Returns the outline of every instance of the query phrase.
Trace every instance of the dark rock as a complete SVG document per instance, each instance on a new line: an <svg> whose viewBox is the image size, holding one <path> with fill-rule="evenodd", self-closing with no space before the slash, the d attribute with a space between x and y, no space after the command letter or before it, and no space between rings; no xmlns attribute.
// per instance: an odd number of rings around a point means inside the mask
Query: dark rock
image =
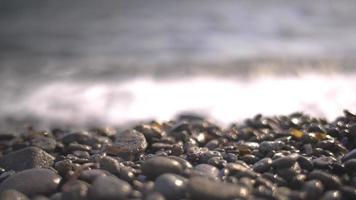
<svg viewBox="0 0 356 200"><path fill-rule="evenodd" d="M125 199L128 197L132 190L131 186L127 182L111 176L99 176L93 183L88 192L88 198L91 200L118 200Z"/></svg>
<svg viewBox="0 0 356 200"><path fill-rule="evenodd" d="M319 199L324 200L341 200L343 199L342 196L341 192L336 190L331 190L329 191L328 191Z"/></svg>
<svg viewBox="0 0 356 200"><path fill-rule="evenodd" d="M356 157L356 149L353 149L353 150L347 153L342 159L343 163L344 162L351 159L355 159Z"/></svg>
<svg viewBox="0 0 356 200"><path fill-rule="evenodd" d="M91 170L86 170L82 171L79 177L79 179L80 179L89 183L92 183L96 179L101 176L106 176L110 175L110 173L104 170L98 169L89 169Z"/></svg>
<svg viewBox="0 0 356 200"><path fill-rule="evenodd" d="M47 169L29 169L17 173L11 176L5 180L0 184L0 192L4 191L8 189L14 189L25 194L30 197L37 195L46 195L51 194L55 192L61 180L61 177L51 170Z"/></svg>
<svg viewBox="0 0 356 200"><path fill-rule="evenodd" d="M105 156L101 158L99 163L100 169L106 170L107 171L115 175L119 175L120 173L120 166L119 161L113 158L108 156Z"/></svg>
<svg viewBox="0 0 356 200"><path fill-rule="evenodd" d="M146 200L165 200L165 198L161 193L157 192L153 192L149 194L143 199Z"/></svg>
<svg viewBox="0 0 356 200"><path fill-rule="evenodd" d="M88 190L89 185L86 183L82 181L78 180L68 183L68 181L62 188L62 199L69 200L85 200L87 196Z"/></svg>
<svg viewBox="0 0 356 200"><path fill-rule="evenodd" d="M219 169L214 166L207 164L200 164L195 166L193 171L192 174L194 176L206 176L211 177L213 178L218 176L219 174Z"/></svg>
<svg viewBox="0 0 356 200"><path fill-rule="evenodd" d="M321 181L317 180L312 180L305 183L304 184L302 188L302 191L305 191L308 199L317 199L322 195L324 191L324 187Z"/></svg>
<svg viewBox="0 0 356 200"><path fill-rule="evenodd" d="M2 191L0 194L0 199L3 200L29 200L29 198L25 195L22 193L12 189L7 189L9 190Z"/></svg>
<svg viewBox="0 0 356 200"><path fill-rule="evenodd" d="M28 147L23 149L15 151L5 155L0 159L0 166L8 170L22 171L23 170L33 168L48 168L52 166L54 162L54 157L42 150L36 147Z"/></svg>
<svg viewBox="0 0 356 200"><path fill-rule="evenodd" d="M253 165L253 170L257 172L262 173L268 171L271 167L272 163L272 159L270 158L264 158L260 160Z"/></svg>
<svg viewBox="0 0 356 200"><path fill-rule="evenodd" d="M55 140L52 138L40 136L36 137L31 140L31 145L35 146L44 150L48 152L49 152L53 151L56 147L56 140Z"/></svg>
<svg viewBox="0 0 356 200"><path fill-rule="evenodd" d="M135 130L127 130L116 135L116 140L112 145L112 146L108 148L108 153L110 154L119 156L126 159L131 160L133 159L141 153L142 153L146 150L147 146L147 142L144 135L141 133Z"/></svg>
<svg viewBox="0 0 356 200"><path fill-rule="evenodd" d="M166 199L172 199L172 200L184 198L188 181L187 179L181 176L173 174L167 174L169 173L161 175L160 176L156 178L155 183L154 190L159 192L164 195Z"/></svg>
<svg viewBox="0 0 356 200"><path fill-rule="evenodd" d="M292 166L297 160L298 156L294 155L288 155L290 156L286 156L279 158L278 158L272 161L272 166L275 168L287 168Z"/></svg>
<svg viewBox="0 0 356 200"><path fill-rule="evenodd" d="M313 179L320 180L326 188L327 189L337 189L342 185L340 179L336 176L319 170L315 170L308 174L308 178L309 180Z"/></svg>
<svg viewBox="0 0 356 200"><path fill-rule="evenodd" d="M183 172L183 168L181 164L177 161L168 157L155 156L145 161L141 166L143 174L144 174L149 177L154 178L162 174L167 173L180 174Z"/></svg>
<svg viewBox="0 0 356 200"><path fill-rule="evenodd" d="M191 198L193 199L200 200L204 199L205 200L230 200L236 198L245 198L249 196L249 190L244 187L237 185L219 182L220 181L214 181L206 178L200 177L194 177L190 179L188 186L188 192Z"/></svg>
<svg viewBox="0 0 356 200"><path fill-rule="evenodd" d="M50 200L48 197L41 195L37 196L36 196L31 199L32 200Z"/></svg>
<svg viewBox="0 0 356 200"><path fill-rule="evenodd" d="M72 143L76 143L83 144L88 145L86 144L91 144L91 137L89 133L87 132L75 132L73 133L68 133L63 136L62 139L63 144L68 145Z"/></svg>

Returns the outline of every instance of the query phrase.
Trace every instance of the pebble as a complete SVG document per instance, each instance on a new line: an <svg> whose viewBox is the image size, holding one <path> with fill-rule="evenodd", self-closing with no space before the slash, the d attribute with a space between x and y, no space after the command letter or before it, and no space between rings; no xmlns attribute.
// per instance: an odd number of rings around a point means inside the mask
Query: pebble
<svg viewBox="0 0 356 200"><path fill-rule="evenodd" d="M110 175L110 173L104 170L98 169L93 169L89 170L85 170L80 173L79 179L80 179L89 183L91 183L97 178L101 176L106 176Z"/></svg>
<svg viewBox="0 0 356 200"><path fill-rule="evenodd" d="M92 200L117 200L126 199L130 194L132 190L132 188L129 183L112 176L99 176L93 183L89 189L88 194L89 199Z"/></svg>
<svg viewBox="0 0 356 200"><path fill-rule="evenodd" d="M192 174L194 176L206 176L211 177L213 178L218 176L219 174L219 169L214 166L207 164L200 164L195 166L193 171Z"/></svg>
<svg viewBox="0 0 356 200"><path fill-rule="evenodd" d="M54 151L57 143L55 139L48 137L38 136L31 140L31 145L35 146L44 150L48 152Z"/></svg>
<svg viewBox="0 0 356 200"><path fill-rule="evenodd" d="M0 194L0 199L3 200L30 200L27 196L22 193L12 189L7 189L9 190L2 191Z"/></svg>
<svg viewBox="0 0 356 200"><path fill-rule="evenodd" d="M78 180L75 181L66 183L63 187L62 185L62 199L69 200L85 200L87 197L88 190L89 186L88 184L82 181Z"/></svg>
<svg viewBox="0 0 356 200"><path fill-rule="evenodd" d="M353 149L353 150L349 152L345 155L344 156L342 159L343 163L344 162L351 159L356 159L356 149Z"/></svg>
<svg viewBox="0 0 356 200"><path fill-rule="evenodd" d="M0 166L8 170L20 171L33 168L48 168L52 166L54 162L54 157L42 150L36 147L26 147L28 148L21 149L10 153L3 156L0 160Z"/></svg>
<svg viewBox="0 0 356 200"><path fill-rule="evenodd" d="M115 175L119 175L120 173L120 166L119 161L113 158L108 156L105 156L101 158L99 162L100 169L105 170Z"/></svg>
<svg viewBox="0 0 356 200"><path fill-rule="evenodd" d="M166 199L170 199L174 200L184 198L186 191L188 180L185 178L181 176L174 174L170 174L166 173L156 178L155 183L154 190L164 195Z"/></svg>
<svg viewBox="0 0 356 200"><path fill-rule="evenodd" d="M143 162L141 167L143 174L144 174L149 177L154 178L160 175L165 173L182 174L183 170L183 168L181 164L177 161L168 157L156 156L155 156Z"/></svg>
<svg viewBox="0 0 356 200"><path fill-rule="evenodd" d="M146 200L165 200L165 198L161 193L157 192L153 192L149 194L143 199Z"/></svg>
<svg viewBox="0 0 356 200"><path fill-rule="evenodd" d="M292 155L288 155L290 156L286 156L279 158L278 158L272 161L272 166L275 168L288 168L290 167L297 161L298 157L299 156Z"/></svg>
<svg viewBox="0 0 356 200"><path fill-rule="evenodd" d="M270 158L264 158L260 160L254 164L252 168L253 168L254 171L261 173L268 171L269 171L270 167L271 169L272 163L272 159Z"/></svg>
<svg viewBox="0 0 356 200"><path fill-rule="evenodd" d="M142 153L146 150L147 146L147 142L144 135L141 133L135 130L127 130L116 135L116 140L108 150L108 153L122 157L122 158L131 160L135 158L138 154Z"/></svg>
<svg viewBox="0 0 356 200"><path fill-rule="evenodd" d="M245 198L249 196L249 190L243 187L237 185L215 181L202 177L194 177L189 180L188 187L188 192L191 198L193 199L200 200L204 199L205 200L230 200L236 198Z"/></svg>
<svg viewBox="0 0 356 200"><path fill-rule="evenodd" d="M320 180L327 189L337 189L342 185L340 180L337 176L318 170L314 170L308 175L308 179L315 179Z"/></svg>
<svg viewBox="0 0 356 200"><path fill-rule="evenodd" d="M308 199L317 199L321 196L324 191L324 187L321 181L317 180L310 180L312 181L305 182L302 188L302 191L305 191Z"/></svg>
<svg viewBox="0 0 356 200"><path fill-rule="evenodd" d="M328 191L319 199L324 200L342 200L342 195L340 191L335 190L332 190Z"/></svg>
<svg viewBox="0 0 356 200"><path fill-rule="evenodd" d="M48 195L56 191L59 184L61 180L61 177L51 170L47 169L29 169L17 173L11 176L5 180L0 184L0 192L4 191L8 189L14 189L30 197L37 195Z"/></svg>

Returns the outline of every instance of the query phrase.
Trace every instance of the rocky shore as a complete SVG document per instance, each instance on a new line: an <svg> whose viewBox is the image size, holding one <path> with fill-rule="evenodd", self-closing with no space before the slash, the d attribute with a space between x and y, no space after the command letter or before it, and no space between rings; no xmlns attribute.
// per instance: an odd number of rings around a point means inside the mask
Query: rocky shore
<svg viewBox="0 0 356 200"><path fill-rule="evenodd" d="M183 115L174 120L166 122L158 122L154 121L140 124L126 130L119 130L111 128L94 128L83 131L74 131L57 128L50 130L38 130L32 127L17 135L4 133L0 135L0 200L108 200L129 199L162 200L189 199L210 200L271 199L281 200L320 199L327 200L356 199L356 115L346 110L343 115L330 122L301 113L293 113L287 116L279 116L267 117L259 115L226 128L222 128L201 117L192 115Z"/></svg>

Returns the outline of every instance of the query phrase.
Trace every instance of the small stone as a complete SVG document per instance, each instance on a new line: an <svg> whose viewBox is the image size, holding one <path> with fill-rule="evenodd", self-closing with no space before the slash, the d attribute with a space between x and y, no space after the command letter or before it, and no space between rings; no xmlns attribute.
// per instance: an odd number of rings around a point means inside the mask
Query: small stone
<svg viewBox="0 0 356 200"><path fill-rule="evenodd" d="M132 190L131 186L125 181L124 181L112 176L99 176L93 183L88 192L88 198L91 200L117 200L126 199L131 192Z"/></svg>
<svg viewBox="0 0 356 200"><path fill-rule="evenodd" d="M54 162L54 157L42 150L36 147L26 147L28 148L21 149L14 152L12 152L3 156L0 161L0 166L8 170L22 171L23 170L33 168L48 168L52 166Z"/></svg>
<svg viewBox="0 0 356 200"><path fill-rule="evenodd" d="M68 159L64 159L64 160L59 161L54 164L54 168L57 170L60 175L65 176L67 175L70 170L73 170L73 165L72 161Z"/></svg>
<svg viewBox="0 0 356 200"><path fill-rule="evenodd" d="M50 200L48 197L41 195L37 196L36 196L31 199L32 200Z"/></svg>
<svg viewBox="0 0 356 200"><path fill-rule="evenodd" d="M157 192L153 192L149 194L143 199L146 200L165 200L165 198L161 193Z"/></svg>
<svg viewBox="0 0 356 200"><path fill-rule="evenodd" d="M170 174L166 173L156 178L155 183L154 190L159 192L164 195L166 199L172 199L172 200L184 198L188 181L187 179L181 176L173 174Z"/></svg>
<svg viewBox="0 0 356 200"><path fill-rule="evenodd" d="M91 143L91 137L88 132L83 132L83 131L81 132L67 133L67 134L63 136L62 140L63 144L68 145L72 143L76 143L83 144L87 145Z"/></svg>
<svg viewBox="0 0 356 200"><path fill-rule="evenodd" d="M306 170L311 171L313 168L313 164L311 160L311 159L308 158L304 156L299 156L298 161L299 164L301 168Z"/></svg>
<svg viewBox="0 0 356 200"><path fill-rule="evenodd" d="M92 183L96 179L101 176L108 176L110 173L104 170L98 169L89 169L91 170L86 170L82 171L79 177L79 179L80 179L89 183Z"/></svg>
<svg viewBox="0 0 356 200"><path fill-rule="evenodd" d="M91 150L91 146L80 144L76 143L72 143L67 147L67 151L69 152L78 151L89 151Z"/></svg>
<svg viewBox="0 0 356 200"><path fill-rule="evenodd" d="M145 161L141 166L143 174L144 174L149 177L154 178L162 174L167 173L180 174L183 172L183 168L181 164L177 161L168 157L155 156Z"/></svg>
<svg viewBox="0 0 356 200"><path fill-rule="evenodd" d="M194 177L190 179L188 186L188 192L191 198L195 200L230 200L236 198L247 198L249 195L249 191L247 188L232 184L220 182L221 181L215 181L202 177Z"/></svg>
<svg viewBox="0 0 356 200"><path fill-rule="evenodd" d="M169 158L177 161L181 164L184 169L191 169L193 168L192 164L188 161L180 157L176 156L169 156Z"/></svg>
<svg viewBox="0 0 356 200"><path fill-rule="evenodd" d="M347 153L342 159L343 163L344 162L351 159L355 159L356 157L356 149L353 149L353 150Z"/></svg>
<svg viewBox="0 0 356 200"><path fill-rule="evenodd" d="M270 158L264 158L260 160L253 165L253 170L257 172L262 173L268 171L271 167L272 163L272 159Z"/></svg>
<svg viewBox="0 0 356 200"><path fill-rule="evenodd" d="M53 139L48 137L38 136L31 140L31 145L35 146L49 152L53 151L56 147L56 140Z"/></svg>
<svg viewBox="0 0 356 200"><path fill-rule="evenodd" d="M278 158L272 161L272 166L275 168L286 168L290 167L296 162L298 157L294 155L288 155L290 156L286 156L279 158Z"/></svg>
<svg viewBox="0 0 356 200"><path fill-rule="evenodd" d="M308 174L308 178L309 180L314 179L320 180L327 189L337 189L342 185L340 179L336 176L319 170L315 170Z"/></svg>
<svg viewBox="0 0 356 200"><path fill-rule="evenodd" d="M324 191L324 187L321 181L317 180L313 180L306 182L303 186L302 191L305 191L308 199L317 199L321 196Z"/></svg>
<svg viewBox="0 0 356 200"><path fill-rule="evenodd" d="M119 161L109 156L105 156L101 158L99 163L100 169L106 170L107 171L115 175L121 174L120 173L120 166Z"/></svg>
<svg viewBox="0 0 356 200"><path fill-rule="evenodd" d="M356 159L349 159L351 160L347 160L344 164L345 168L347 173L351 173L351 174L356 172Z"/></svg>
<svg viewBox="0 0 356 200"><path fill-rule="evenodd" d="M89 185L86 183L82 181L78 180L68 183L66 183L62 188L62 199L69 200L85 200L87 196L88 190Z"/></svg>
<svg viewBox="0 0 356 200"><path fill-rule="evenodd" d="M341 200L343 199L342 196L341 192L336 190L331 190L329 191L328 191L319 199L324 200Z"/></svg>
<svg viewBox="0 0 356 200"><path fill-rule="evenodd" d="M207 164L200 164L195 166L193 171L192 174L194 176L206 176L211 177L213 178L218 176L219 174L219 169L214 166Z"/></svg>
<svg viewBox="0 0 356 200"><path fill-rule="evenodd" d="M20 192L17 191L12 189L7 189L9 190L6 190L2 192L1 191L0 198L2 200L29 200L29 198L25 195Z"/></svg>
<svg viewBox="0 0 356 200"><path fill-rule="evenodd" d="M111 145L113 146L108 147L108 153L110 154L119 156L125 159L132 160L139 154L144 152L146 150L147 146L147 142L144 135L141 133L135 130L127 130L116 135L116 141Z"/></svg>
<svg viewBox="0 0 356 200"><path fill-rule="evenodd" d="M0 184L0 192L4 191L8 189L14 189L30 197L37 195L46 195L51 194L55 192L61 180L61 177L51 170L47 169L29 169L17 173L11 176L5 180Z"/></svg>
<svg viewBox="0 0 356 200"><path fill-rule="evenodd" d="M340 190L342 194L343 198L348 199L356 199L356 188L354 188L350 186L342 186L340 189Z"/></svg>

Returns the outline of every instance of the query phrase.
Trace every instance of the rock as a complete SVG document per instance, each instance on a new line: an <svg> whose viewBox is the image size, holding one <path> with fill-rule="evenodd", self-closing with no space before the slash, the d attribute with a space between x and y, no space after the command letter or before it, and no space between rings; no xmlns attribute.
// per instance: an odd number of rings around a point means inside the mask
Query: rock
<svg viewBox="0 0 356 200"><path fill-rule="evenodd" d="M154 190L164 195L166 199L171 199L173 200L180 199L184 198L188 181L187 179L181 176L173 174L170 174L166 173L156 178L155 183Z"/></svg>
<svg viewBox="0 0 356 200"><path fill-rule="evenodd" d="M230 200L236 198L247 198L249 195L249 190L244 187L237 185L219 182L220 181L214 181L206 178L200 177L195 177L191 178L188 185L188 189L187 189L189 194L192 199L200 200L204 199L205 200Z"/></svg>
<svg viewBox="0 0 356 200"><path fill-rule="evenodd" d="M153 192L149 194L143 199L146 200L165 200L165 198L161 193L157 192Z"/></svg>
<svg viewBox="0 0 356 200"><path fill-rule="evenodd" d="M63 144L68 145L72 143L77 143L86 145L90 145L92 143L91 139L91 135L87 132L76 132L72 133L68 133L63 136L62 139Z"/></svg>
<svg viewBox="0 0 356 200"><path fill-rule="evenodd" d="M326 188L327 189L337 189L342 186L340 179L336 176L319 170L315 170L308 174L308 178L309 180L313 179L320 180Z"/></svg>
<svg viewBox="0 0 356 200"><path fill-rule="evenodd" d="M341 192L336 190L331 190L329 191L328 191L319 199L324 200L341 200L343 199L342 196Z"/></svg>
<svg viewBox="0 0 356 200"><path fill-rule="evenodd" d="M32 200L50 200L48 197L41 195L37 196L36 196L31 199Z"/></svg>
<svg viewBox="0 0 356 200"><path fill-rule="evenodd" d="M30 200L26 195L22 194L22 193L12 189L8 189L10 190L6 190L2 192L1 191L0 198L2 200Z"/></svg>
<svg viewBox="0 0 356 200"><path fill-rule="evenodd" d="M342 159L343 163L344 162L348 160L356 158L356 149L353 149L353 150L347 153Z"/></svg>
<svg viewBox="0 0 356 200"><path fill-rule="evenodd" d="M77 180L72 182L67 182L62 188L62 199L69 200L85 200L87 196L88 190L89 185L83 181Z"/></svg>
<svg viewBox="0 0 356 200"><path fill-rule="evenodd" d="M219 169L214 166L207 164L200 164L195 166L193 171L192 174L194 176L206 176L211 177L213 178L218 176L219 174Z"/></svg>
<svg viewBox="0 0 356 200"><path fill-rule="evenodd" d="M131 186L125 181L124 181L112 176L99 176L93 183L88 192L88 198L91 200L117 200L126 199L131 192L132 190Z"/></svg>
<svg viewBox="0 0 356 200"><path fill-rule="evenodd" d="M305 182L302 188L302 191L306 192L306 196L309 199L317 199L322 195L324 191L324 187L321 181L317 180L313 180Z"/></svg>
<svg viewBox="0 0 356 200"><path fill-rule="evenodd" d="M110 173L104 170L98 169L89 169L91 170L86 170L82 171L79 177L79 179L80 179L89 183L92 183L96 179L101 176L106 176L110 175Z"/></svg>
<svg viewBox="0 0 356 200"><path fill-rule="evenodd" d="M119 156L125 159L132 160L141 153L142 153L146 150L147 146L147 142L144 135L141 133L135 130L127 130L116 135L116 141L111 145L113 146L108 147L108 153L110 154Z"/></svg>
<svg viewBox="0 0 356 200"><path fill-rule="evenodd" d="M44 150L48 152L54 151L56 147L56 143L57 143L55 139L48 137L39 136L34 138L31 141L31 145L35 146Z"/></svg>
<svg viewBox="0 0 356 200"><path fill-rule="evenodd" d="M181 164L177 161L173 159L171 159L167 157L155 156L145 161L141 166L143 174L151 178L154 178L162 174L167 173L180 174L183 172L183 168Z"/></svg>
<svg viewBox="0 0 356 200"><path fill-rule="evenodd" d="M105 156L101 158L99 163L100 169L105 170L115 175L119 175L120 173L120 166L119 161L109 156Z"/></svg>
<svg viewBox="0 0 356 200"><path fill-rule="evenodd" d="M5 180L0 184L0 192L10 189L14 189L30 197L37 195L46 195L51 194L55 192L61 180L61 177L51 170L47 169L29 169L17 173L11 176Z"/></svg>
<svg viewBox="0 0 356 200"><path fill-rule="evenodd" d="M21 149L10 153L3 156L0 161L0 166L8 170L21 171L26 169L37 168L48 168L52 166L54 162L54 157L42 150L36 147L26 147L28 148Z"/></svg>
<svg viewBox="0 0 356 200"><path fill-rule="evenodd" d="M257 172L262 173L268 171L271 167L272 163L272 159L270 158L264 158L260 160L253 165L253 170Z"/></svg>
<svg viewBox="0 0 356 200"><path fill-rule="evenodd" d="M291 156L286 156L279 158L276 159L272 161L272 166L275 168L286 168L290 167L296 162L298 157L294 155L289 155Z"/></svg>

